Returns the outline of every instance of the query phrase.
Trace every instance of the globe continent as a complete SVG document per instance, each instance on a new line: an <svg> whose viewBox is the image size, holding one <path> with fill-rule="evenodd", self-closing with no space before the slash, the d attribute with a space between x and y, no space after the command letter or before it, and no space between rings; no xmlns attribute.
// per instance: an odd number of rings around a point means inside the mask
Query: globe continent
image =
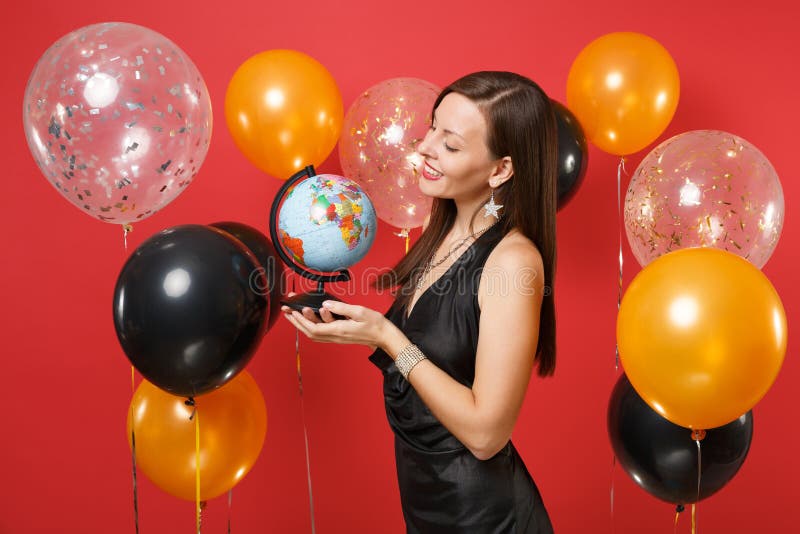
<svg viewBox="0 0 800 534"><path fill-rule="evenodd" d="M337 175L323 174L304 179L290 189L280 208L278 216L279 235L284 248L291 254L294 261L304 267L323 272L332 272L348 268L360 261L369 250L374 240L377 227L377 218L372 204L365 192L353 181Z"/></svg>

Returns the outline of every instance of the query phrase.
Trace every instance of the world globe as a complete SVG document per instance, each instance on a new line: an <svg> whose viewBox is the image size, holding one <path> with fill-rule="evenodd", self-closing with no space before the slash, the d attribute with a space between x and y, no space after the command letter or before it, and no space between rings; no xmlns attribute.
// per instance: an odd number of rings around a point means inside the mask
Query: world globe
<svg viewBox="0 0 800 534"><path fill-rule="evenodd" d="M284 249L298 266L322 272L332 272L350 268L364 257L374 242L377 226L376 214L370 199L357 183L344 177L330 174L311 175L292 185L287 192L278 212L277 221L278 238Z"/></svg>

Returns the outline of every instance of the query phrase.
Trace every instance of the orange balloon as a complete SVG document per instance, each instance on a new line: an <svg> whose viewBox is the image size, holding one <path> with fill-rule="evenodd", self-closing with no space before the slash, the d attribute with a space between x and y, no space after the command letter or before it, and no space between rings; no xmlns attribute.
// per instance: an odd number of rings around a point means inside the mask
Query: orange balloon
<svg viewBox="0 0 800 534"><path fill-rule="evenodd" d="M283 180L308 165L318 166L326 159L335 146L341 132L344 111L341 95L335 80L322 64L309 56L293 50L270 50L253 55L237 69L228 86L225 102L225 114L228 127L237 146L251 162L264 172Z"/></svg>
<svg viewBox="0 0 800 534"><path fill-rule="evenodd" d="M642 398L659 414L676 424L693 429L708 429L727 424L748 411L763 397L774 381L782 365L787 345L787 323L781 299L767 277L751 263L735 254L714 248L688 248L669 253L654 260L634 278L622 300L617 322L617 338L621 362L630 381Z"/></svg>
<svg viewBox="0 0 800 534"><path fill-rule="evenodd" d="M572 64L567 80L567 98L568 106L582 126L588 139L601 149L609 153L622 156L635 153L654 141L666 128L675 113L679 97L679 76L676 64L666 49L654 39L642 34L631 32L619 32L605 35L593 41L582 50Z"/></svg>
<svg viewBox="0 0 800 534"><path fill-rule="evenodd" d="M228 491L247 474L260 454L265 437L267 421L266 409L260 389L250 374L244 371L220 388L195 399L200 424L200 488L201 500L208 500ZM171 495L191 501L195 501L196 468L195 423L189 419L194 409L185 404L185 398L172 395L143 380L132 399L127 422L127 433L130 446L132 424L135 431L137 466L153 483Z"/></svg>

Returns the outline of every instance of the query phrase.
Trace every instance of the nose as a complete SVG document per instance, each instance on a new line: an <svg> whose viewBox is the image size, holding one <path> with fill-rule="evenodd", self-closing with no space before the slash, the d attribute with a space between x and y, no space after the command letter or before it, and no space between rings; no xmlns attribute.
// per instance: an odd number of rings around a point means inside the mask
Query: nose
<svg viewBox="0 0 800 534"><path fill-rule="evenodd" d="M426 134L422 141L417 145L417 152L423 157L435 159L436 155L434 148L434 143L432 142L434 135L433 130L429 129Z"/></svg>

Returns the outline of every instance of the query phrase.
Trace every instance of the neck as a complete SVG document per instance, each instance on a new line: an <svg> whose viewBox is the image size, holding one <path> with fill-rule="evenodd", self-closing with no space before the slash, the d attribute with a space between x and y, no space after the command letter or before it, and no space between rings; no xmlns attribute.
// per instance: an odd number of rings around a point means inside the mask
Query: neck
<svg viewBox="0 0 800 534"><path fill-rule="evenodd" d="M488 201L491 191L479 195L476 197L468 200L454 199L457 211L451 232L456 236L466 236L476 231L479 231L492 225L497 221L493 216L483 217L482 209L475 218L473 229L470 231L470 222L472 215Z"/></svg>

